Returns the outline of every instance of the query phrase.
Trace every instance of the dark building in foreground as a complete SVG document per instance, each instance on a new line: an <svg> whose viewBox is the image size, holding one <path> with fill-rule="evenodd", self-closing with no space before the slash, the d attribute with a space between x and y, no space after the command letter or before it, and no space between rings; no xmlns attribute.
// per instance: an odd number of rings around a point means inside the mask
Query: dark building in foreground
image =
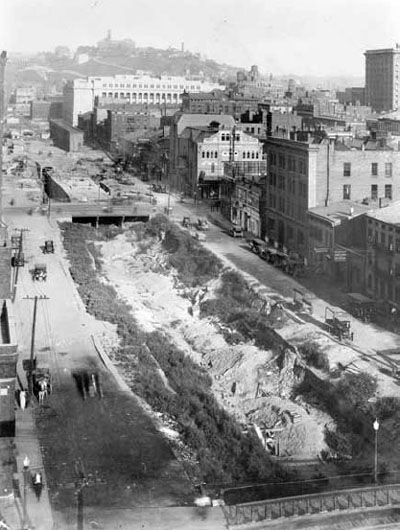
<svg viewBox="0 0 400 530"><path fill-rule="evenodd" d="M82 147L84 142L83 139L84 135L83 131L73 127L63 120L50 120L50 136L53 141L55 146L66 151L79 151Z"/></svg>
<svg viewBox="0 0 400 530"><path fill-rule="evenodd" d="M11 437L15 435L15 403L16 381L16 369L18 357L17 348L17 343L14 330L14 324L11 311L11 304L10 300L2 300L1 304L0 321L1 334L0 335L0 437Z"/></svg>

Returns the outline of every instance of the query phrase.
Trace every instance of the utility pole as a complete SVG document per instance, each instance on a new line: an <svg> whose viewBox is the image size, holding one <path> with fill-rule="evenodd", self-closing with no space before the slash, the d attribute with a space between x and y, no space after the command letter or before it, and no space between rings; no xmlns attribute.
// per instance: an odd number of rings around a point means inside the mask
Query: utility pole
<svg viewBox="0 0 400 530"><path fill-rule="evenodd" d="M34 358L35 336L36 326L37 306L38 300L46 300L50 299L46 296L42 295L40 296L36 296L32 297L26 296L25 299L34 301L34 306L32 327L31 342L30 358L29 369L29 374L28 389L31 396L33 393L33 382L34 368L33 364L34 362Z"/></svg>
<svg viewBox="0 0 400 530"><path fill-rule="evenodd" d="M106 484L106 482L100 479L96 471L94 475L90 473L86 473L85 467L80 457L75 462L74 467L76 476L75 487L76 488L75 493L77 497L77 530L84 530L84 503L83 490L87 487L96 487L97 484Z"/></svg>
<svg viewBox="0 0 400 530"><path fill-rule="evenodd" d="M79 460L75 462L75 471L77 478L75 485L76 486L77 504L77 530L83 530L83 489L88 486L88 481L83 463L80 458Z"/></svg>
<svg viewBox="0 0 400 530"><path fill-rule="evenodd" d="M25 228L21 228L23 229L19 229L20 233L18 245L18 249L14 249L17 251L14 256L14 268L15 272L14 275L13 290L15 289L18 281L19 267L24 265L23 242L23 234L25 231L29 231L29 229ZM15 294L14 297L15 299Z"/></svg>
<svg viewBox="0 0 400 530"><path fill-rule="evenodd" d="M2 175L3 155L3 136L4 132L5 112L5 87L4 89L5 82L5 68L7 60L7 51L2 51L0 58L0 222L3 218L2 197L2 184L3 179Z"/></svg>

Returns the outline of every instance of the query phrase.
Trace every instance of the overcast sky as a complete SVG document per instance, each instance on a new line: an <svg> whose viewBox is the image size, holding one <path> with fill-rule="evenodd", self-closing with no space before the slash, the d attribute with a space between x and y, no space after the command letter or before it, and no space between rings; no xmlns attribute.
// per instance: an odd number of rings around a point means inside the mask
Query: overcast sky
<svg viewBox="0 0 400 530"><path fill-rule="evenodd" d="M51 51L58 45L66 45L74 50L78 45L93 45L106 36L107 30L111 30L113 39L132 38L138 46L171 47L180 48L182 41L186 50L201 53L220 62L247 68L256 63L262 73L310 75L364 75L364 53L366 49L393 47L400 39L400 0L0 0L2 11L0 18L0 47L10 52Z"/></svg>

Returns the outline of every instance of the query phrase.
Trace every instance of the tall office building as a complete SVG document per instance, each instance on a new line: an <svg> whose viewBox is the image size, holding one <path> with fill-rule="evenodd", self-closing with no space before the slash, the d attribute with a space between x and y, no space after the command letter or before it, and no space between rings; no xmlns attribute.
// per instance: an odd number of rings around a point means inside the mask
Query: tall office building
<svg viewBox="0 0 400 530"><path fill-rule="evenodd" d="M399 82L400 62L400 44L396 44L396 48L392 49L366 50L365 55L366 61L365 79L366 97L366 104L371 106L376 112L395 110L399 108L400 102L400 86Z"/></svg>

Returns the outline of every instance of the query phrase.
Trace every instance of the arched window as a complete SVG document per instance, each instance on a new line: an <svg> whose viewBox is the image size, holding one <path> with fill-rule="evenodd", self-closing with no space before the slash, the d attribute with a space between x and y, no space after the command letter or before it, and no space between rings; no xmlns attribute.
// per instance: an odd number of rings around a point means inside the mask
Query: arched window
<svg viewBox="0 0 400 530"><path fill-rule="evenodd" d="M206 153L206 157L209 158L210 156L210 154L208 150Z"/></svg>
<svg viewBox="0 0 400 530"><path fill-rule="evenodd" d="M216 158L217 160L218 156L218 151L215 151L214 154L214 158Z"/></svg>
<svg viewBox="0 0 400 530"><path fill-rule="evenodd" d="M213 162L211 165L211 173L214 173L215 171L215 165Z"/></svg>
<svg viewBox="0 0 400 530"><path fill-rule="evenodd" d="M260 158L259 157L259 153L257 151L256 153L256 159Z"/></svg>
<svg viewBox="0 0 400 530"><path fill-rule="evenodd" d="M247 159L250 159L250 152L247 152Z"/></svg>
<svg viewBox="0 0 400 530"><path fill-rule="evenodd" d="M254 150L251 154L251 158L254 159L255 157L255 155Z"/></svg>
<svg viewBox="0 0 400 530"><path fill-rule="evenodd" d="M205 158L205 151L202 151L202 158Z"/></svg>

